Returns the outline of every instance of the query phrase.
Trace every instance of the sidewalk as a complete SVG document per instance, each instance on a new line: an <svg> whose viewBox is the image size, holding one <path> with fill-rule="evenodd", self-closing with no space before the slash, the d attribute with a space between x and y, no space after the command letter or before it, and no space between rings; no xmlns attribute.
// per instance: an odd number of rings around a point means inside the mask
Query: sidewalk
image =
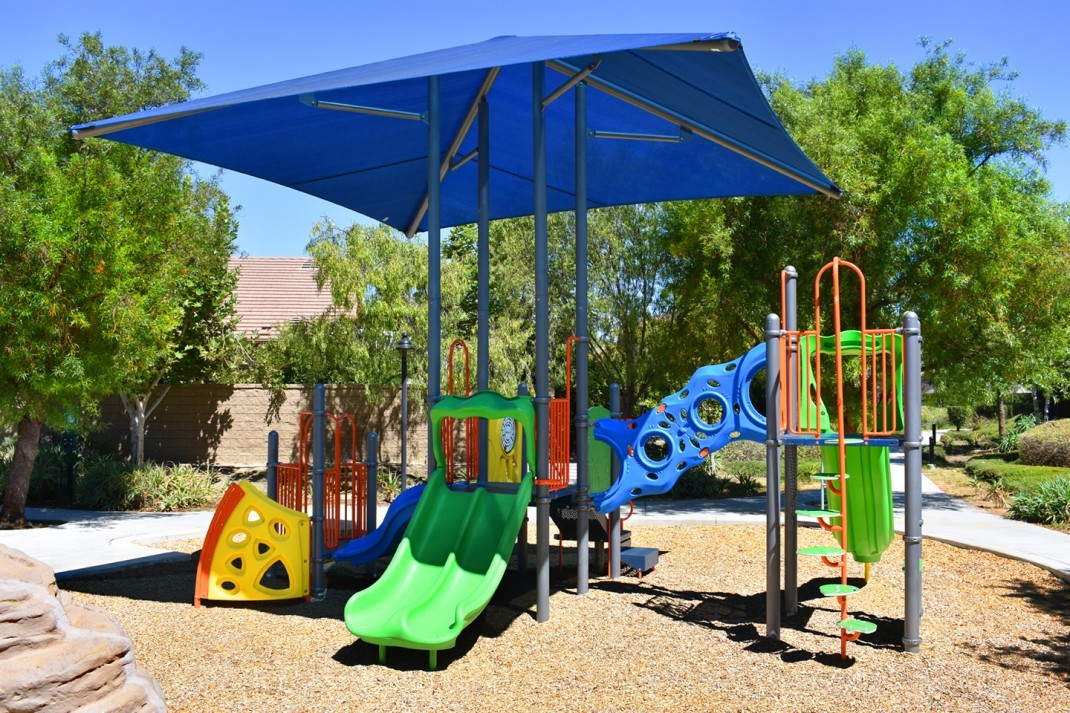
<svg viewBox="0 0 1070 713"><path fill-rule="evenodd" d="M26 516L33 521L64 521L60 526L16 531L0 531L0 543L21 550L51 566L59 579L163 562L188 560L188 555L155 549L133 543L204 537L213 512L165 513L110 513L70 510L29 508ZM941 492L923 473L923 537L968 548L982 550L1035 564L1070 582L1070 535L992 515ZM671 526L760 525L765 524L765 496L724 500L637 500L628 526L643 525ZM896 531L902 532L903 485L904 473L902 454L893 454L891 471ZM799 494L799 507L817 507L819 492L808 491ZM386 510L381 508L379 522Z"/></svg>

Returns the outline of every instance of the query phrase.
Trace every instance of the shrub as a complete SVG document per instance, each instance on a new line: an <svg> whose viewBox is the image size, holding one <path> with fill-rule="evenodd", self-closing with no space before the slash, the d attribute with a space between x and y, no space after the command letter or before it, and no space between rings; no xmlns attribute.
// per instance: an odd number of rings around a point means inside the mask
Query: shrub
<svg viewBox="0 0 1070 713"><path fill-rule="evenodd" d="M974 411L973 407L954 405L947 407L947 418L953 424L957 430L961 430L973 415Z"/></svg>
<svg viewBox="0 0 1070 713"><path fill-rule="evenodd" d="M730 479L719 475L711 468L709 458L701 464L683 472L667 497L683 499L710 498L721 498L727 496L730 483Z"/></svg>
<svg viewBox="0 0 1070 713"><path fill-rule="evenodd" d="M1070 468L1070 419L1060 419L1037 426L1020 435L1018 442L1018 448L1022 462L1028 464Z"/></svg>
<svg viewBox="0 0 1070 713"><path fill-rule="evenodd" d="M921 417L923 428L927 428L934 424L939 428L943 428L950 424L948 409L943 407L923 405Z"/></svg>
<svg viewBox="0 0 1070 713"><path fill-rule="evenodd" d="M1070 475L1070 471L1064 468L1027 465L1017 460L1013 454L976 457L970 460L965 467L967 474L976 479L990 484L1000 481L1009 492L1016 493L1035 485L1063 476Z"/></svg>
<svg viewBox="0 0 1070 713"><path fill-rule="evenodd" d="M1070 522L1070 477L1059 477L1025 489L1015 497L1009 509L1009 514L1015 519L1044 524L1062 524Z"/></svg>
<svg viewBox="0 0 1070 713"><path fill-rule="evenodd" d="M31 474L27 498L28 505L40 505L57 499L59 494L64 455L60 445L46 442L42 439L38 449ZM3 492L10 469L14 453L15 437L11 436L0 445L0 492Z"/></svg>
<svg viewBox="0 0 1070 713"><path fill-rule="evenodd" d="M187 465L169 464L165 465L147 464L137 466L117 460L114 456L89 453L78 466L77 499L85 507L104 510L135 510L144 509L167 511L191 508L207 504L212 499L215 477L213 473Z"/></svg>
<svg viewBox="0 0 1070 713"><path fill-rule="evenodd" d="M1021 435L1028 430L1036 426L1036 418L1032 414L1017 416L1011 428L999 442L998 446L998 450L1004 453L1018 449L1019 441Z"/></svg>

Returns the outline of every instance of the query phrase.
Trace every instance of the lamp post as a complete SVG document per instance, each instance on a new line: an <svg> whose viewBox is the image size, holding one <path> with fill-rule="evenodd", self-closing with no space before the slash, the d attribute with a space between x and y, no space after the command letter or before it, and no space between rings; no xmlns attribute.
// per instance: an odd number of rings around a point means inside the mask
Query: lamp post
<svg viewBox="0 0 1070 713"><path fill-rule="evenodd" d="M403 492L407 485L407 432L408 410L408 366L407 362L408 352L415 348L406 331L402 332L401 338L395 347L401 354L401 377L402 381L401 394L401 479L400 487Z"/></svg>

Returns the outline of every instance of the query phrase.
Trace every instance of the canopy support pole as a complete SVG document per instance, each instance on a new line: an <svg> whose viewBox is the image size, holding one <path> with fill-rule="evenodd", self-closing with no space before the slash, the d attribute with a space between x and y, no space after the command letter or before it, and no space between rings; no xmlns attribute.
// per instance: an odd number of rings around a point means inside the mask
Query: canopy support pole
<svg viewBox="0 0 1070 713"><path fill-rule="evenodd" d="M588 430L589 426L588 385L588 291L587 253L588 249L587 212L587 126L586 84L582 80L576 84L574 92L575 111L575 295L577 348L576 353L576 386L575 417L577 472L577 595L587 594L589 586L589 518L590 502L588 460ZM566 390L572 387L565 384Z"/></svg>
<svg viewBox="0 0 1070 713"><path fill-rule="evenodd" d="M477 116L479 106L489 92L500 72L501 67L495 67L488 70L483 82L472 102L444 157L441 159L438 180L442 181L449 171L455 157L460 150L462 144ZM420 224L429 209L430 193L430 181L429 190L423 199L413 219L406 230L406 235L411 238L419 229ZM428 112L428 122L431 122L430 112Z"/></svg>
<svg viewBox="0 0 1070 713"><path fill-rule="evenodd" d="M545 83L545 62L534 62L533 67L533 144L535 300L536 342L535 406L536 414L536 523L537 623L549 621L549 401L549 333L546 144L545 111L542 105Z"/></svg>
<svg viewBox="0 0 1070 713"><path fill-rule="evenodd" d="M798 445L785 445L784 450L784 545L783 549L784 593L784 613L788 616L794 616L798 609L798 575L797 571L798 527L797 507L798 485ZM786 275L784 315L784 329L789 332L797 331L797 272L793 266L787 266L784 271ZM795 379L798 372L798 336L792 335L788 341L787 362L780 367L787 370L788 379ZM780 397L788 402L788 429L796 429L798 425L798 403L791 395L790 387L788 393Z"/></svg>
<svg viewBox="0 0 1070 713"><path fill-rule="evenodd" d="M427 464L429 478L436 467L433 447L434 441L434 427L430 415L431 409L439 399L441 383L441 182L440 111L439 76L430 76L428 80L428 281L428 390L427 398L428 422Z"/></svg>
<svg viewBox="0 0 1070 713"><path fill-rule="evenodd" d="M489 105L484 95L478 106L478 140L477 189L478 211L477 246L477 390L482 391L488 389L489 383L489 270L490 152L490 128ZM488 478L488 427L486 419L479 419L479 465L478 482L485 483Z"/></svg>

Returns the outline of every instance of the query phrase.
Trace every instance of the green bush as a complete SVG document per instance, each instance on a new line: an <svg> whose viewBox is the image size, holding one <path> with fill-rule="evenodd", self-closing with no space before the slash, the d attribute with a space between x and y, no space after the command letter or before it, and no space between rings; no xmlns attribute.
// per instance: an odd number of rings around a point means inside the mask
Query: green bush
<svg viewBox="0 0 1070 713"><path fill-rule="evenodd" d="M43 442L39 445L31 475L26 503L31 506L42 505L58 499L64 458L61 447L57 444ZM0 443L0 492L3 492L10 469L14 453L15 437L11 436Z"/></svg>
<svg viewBox="0 0 1070 713"><path fill-rule="evenodd" d="M719 475L712 470L708 459L702 463L684 472L673 487L667 497L682 499L713 499L726 497L729 493L730 479Z"/></svg>
<svg viewBox="0 0 1070 713"><path fill-rule="evenodd" d="M1023 433L1036 426L1036 418L1031 414L1019 416L1016 418L1004 437L998 441L998 450L1004 453L1017 450L1020 437Z"/></svg>
<svg viewBox="0 0 1070 713"><path fill-rule="evenodd" d="M1046 524L1061 524L1070 523L1070 477L1058 477L1022 490L1014 499L1009 508L1009 516L1022 521Z"/></svg>
<svg viewBox="0 0 1070 713"><path fill-rule="evenodd" d="M921 419L923 428L928 428L935 424L939 428L946 428L951 422L949 418L948 408L935 406L923 405L922 408Z"/></svg>
<svg viewBox="0 0 1070 713"><path fill-rule="evenodd" d="M954 425L957 430L961 430L974 413L973 407L967 406L953 405L946 408L948 420Z"/></svg>
<svg viewBox="0 0 1070 713"><path fill-rule="evenodd" d="M1043 424L1030 429L1019 436L1018 449L1022 462L1028 464L1070 468L1070 419L1060 419Z"/></svg>
<svg viewBox="0 0 1070 713"><path fill-rule="evenodd" d="M980 481L991 483L1002 481L1002 485L1010 492L1018 493L1028 488L1059 477L1070 475L1070 469L1029 465L1022 463L1012 454L975 457L965 465L967 474Z"/></svg>
<svg viewBox="0 0 1070 713"><path fill-rule="evenodd" d="M169 464L165 465L149 464L137 466L118 460L114 456L89 453L77 466L76 494L79 504L88 508L106 510L142 510L171 511L202 506L211 501L214 490L215 475L211 472L186 465Z"/></svg>

